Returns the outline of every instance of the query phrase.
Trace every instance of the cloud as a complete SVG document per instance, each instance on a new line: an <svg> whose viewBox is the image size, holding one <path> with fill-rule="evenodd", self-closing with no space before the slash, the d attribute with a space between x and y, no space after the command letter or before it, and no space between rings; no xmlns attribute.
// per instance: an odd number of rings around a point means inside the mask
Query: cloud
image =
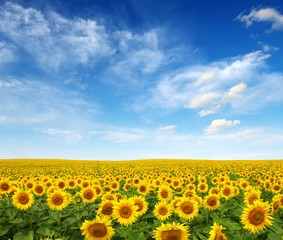
<svg viewBox="0 0 283 240"><path fill-rule="evenodd" d="M166 126L160 127L156 130L161 131L172 131L173 130L178 126L174 125L170 125Z"/></svg>
<svg viewBox="0 0 283 240"><path fill-rule="evenodd" d="M276 9L272 8L263 8L259 9L252 9L250 13L247 15L246 15L243 13L240 14L236 19L242 21L240 22L245 22L247 27L251 26L253 22L271 22L272 24L272 30L283 30L283 15L280 14Z"/></svg>
<svg viewBox="0 0 283 240"><path fill-rule="evenodd" d="M217 120L213 120L211 124L205 129L204 130L205 134L214 134L220 132L221 132L230 128L235 125L240 124L240 120L233 120L235 121L229 120L229 121L225 119L215 119Z"/></svg>
<svg viewBox="0 0 283 240"><path fill-rule="evenodd" d="M73 124L77 123L80 126L87 125L85 121L87 120L87 110L91 109L95 110L99 109L97 103L85 101L81 93L76 91L58 87L49 83L36 80L30 80L10 77L6 77L3 81L0 77L0 93L1 97L0 106L0 116L6 116L10 123L19 126L26 125L39 126L43 124L48 124L53 126L64 125Z"/></svg>
<svg viewBox="0 0 283 240"><path fill-rule="evenodd" d="M246 90L247 86L245 83L240 83L236 85L229 89L229 91L225 93L224 97L222 98L222 102L226 103L227 102L232 102L236 100L239 100L242 96L243 92Z"/></svg>
<svg viewBox="0 0 283 240"><path fill-rule="evenodd" d="M140 111L150 108L156 108L172 110L180 109L185 107L191 109L200 108L199 115L204 116L218 112L225 108L225 111L236 112L247 112L256 111L265 107L272 103L279 103L283 101L283 95L279 93L279 89L283 89L283 73L279 72L271 72L265 61L271 57L270 53L261 51L255 51L242 55L228 58L210 63L206 65L194 65L178 69L174 72L166 73L160 76L157 82L151 88L148 93L137 99L134 106ZM213 73L213 79L204 82L196 88L195 83L207 73Z"/></svg>
<svg viewBox="0 0 283 240"><path fill-rule="evenodd" d="M13 62L17 59L15 54L16 48L13 44L10 44L5 41L0 41L0 67L4 64Z"/></svg>
<svg viewBox="0 0 283 240"><path fill-rule="evenodd" d="M221 96L218 94L214 94L216 93L209 92L204 94L195 96L195 98L193 98L189 105L186 105L183 107L188 108L196 108L205 107L212 104L212 102L219 98Z"/></svg>
<svg viewBox="0 0 283 240"><path fill-rule="evenodd" d="M216 73L217 72L214 71L206 73L199 77L195 83L194 84L195 87L197 87L206 82L212 79L216 74Z"/></svg>
<svg viewBox="0 0 283 240"><path fill-rule="evenodd" d="M63 139L67 142L77 142L82 139L82 136L79 134L75 133L72 131L67 130L53 129L46 129L48 130L43 130L42 132L47 134L53 136Z"/></svg>
<svg viewBox="0 0 283 240"><path fill-rule="evenodd" d="M139 141L145 138L145 137L143 134L139 133L131 133L119 131L106 131L104 132L105 136L104 139L113 141L117 143L126 143Z"/></svg>
<svg viewBox="0 0 283 240"><path fill-rule="evenodd" d="M200 110L202 111L198 112L199 116L201 117L216 113L218 110L218 108L219 110L221 106L220 104L210 109Z"/></svg>
<svg viewBox="0 0 283 240"><path fill-rule="evenodd" d="M254 133L256 133L260 131L259 129L247 129L243 131L237 133L236 136L240 137L244 137L252 135Z"/></svg>
<svg viewBox="0 0 283 240"><path fill-rule="evenodd" d="M62 65L67 67L66 63L85 64L91 62L95 62L96 58L107 55L111 55L115 50L110 47L109 38L104 26L100 25L94 20L78 18L72 19L68 19L54 12L44 14L34 8L24 8L21 6L7 1L0 10L0 30L5 36L11 40L18 46L22 48L33 57L42 68L50 68L57 69Z"/></svg>

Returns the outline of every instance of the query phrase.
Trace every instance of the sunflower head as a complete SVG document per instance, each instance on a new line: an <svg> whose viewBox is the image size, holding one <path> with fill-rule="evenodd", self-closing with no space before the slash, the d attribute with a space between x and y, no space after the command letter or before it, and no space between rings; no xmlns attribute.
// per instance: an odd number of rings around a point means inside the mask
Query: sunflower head
<svg viewBox="0 0 283 240"><path fill-rule="evenodd" d="M257 200L253 202L253 205L249 205L247 208L245 208L241 218L242 223L246 226L243 227L253 233L260 232L258 231L265 229L267 225L268 226L272 224L271 221L272 218L270 214L270 207L268 203Z"/></svg>
<svg viewBox="0 0 283 240"><path fill-rule="evenodd" d="M217 195L208 195L204 200L204 204L205 208L210 209L208 210L213 210L219 207L220 205L219 196Z"/></svg>
<svg viewBox="0 0 283 240"><path fill-rule="evenodd" d="M30 191L20 190L13 195L13 203L16 208L23 210L25 210L31 207L34 202L34 198L31 192Z"/></svg>
<svg viewBox="0 0 283 240"><path fill-rule="evenodd" d="M183 225L183 224L173 222L172 224L169 223L165 224L161 223L163 224L160 226L155 230L154 231L154 238L157 240L187 240L189 236L188 231L188 227Z"/></svg>
<svg viewBox="0 0 283 240"><path fill-rule="evenodd" d="M106 240L111 239L114 234L115 234L114 230L111 226L111 222L105 218L96 217L96 219L92 221L88 221L86 220L83 224L81 228L82 232L82 235L86 235L86 239L95 240Z"/></svg>
<svg viewBox="0 0 283 240"><path fill-rule="evenodd" d="M101 203L97 213L101 216L104 217L111 218L111 217L113 214L113 210L114 202L109 200L106 200Z"/></svg>
<svg viewBox="0 0 283 240"><path fill-rule="evenodd" d="M115 202L115 204L113 207L113 217L122 225L130 225L134 223L132 222L135 222L138 216L138 212L137 211L138 207L135 205L133 200L131 199L124 199L119 202Z"/></svg>
<svg viewBox="0 0 283 240"><path fill-rule="evenodd" d="M178 207L177 212L180 217L187 220L190 219L192 219L199 214L198 213L199 210L197 201L193 200L194 199L185 198L183 197L181 201L177 204Z"/></svg>
<svg viewBox="0 0 283 240"><path fill-rule="evenodd" d="M207 240L227 240L225 233L222 232L222 229L226 229L224 228L220 225L214 222L212 228L211 232L210 233L210 238Z"/></svg>
<svg viewBox="0 0 283 240"><path fill-rule="evenodd" d="M154 211L154 214L159 220L163 221L167 219L172 215L171 210L171 206L165 202L161 202L157 204L156 204L153 213Z"/></svg>

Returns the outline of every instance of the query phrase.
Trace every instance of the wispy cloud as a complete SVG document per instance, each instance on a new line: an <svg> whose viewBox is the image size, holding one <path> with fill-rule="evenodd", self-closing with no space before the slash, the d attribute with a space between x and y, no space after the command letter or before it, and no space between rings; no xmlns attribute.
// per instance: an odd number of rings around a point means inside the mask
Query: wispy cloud
<svg viewBox="0 0 283 240"><path fill-rule="evenodd" d="M104 134L105 134L104 138L105 140L109 140L113 141L117 143L126 143L139 141L145 138L144 133L138 132L134 132L136 131L129 133L130 132L116 131L105 131Z"/></svg>
<svg viewBox="0 0 283 240"><path fill-rule="evenodd" d="M108 36L104 27L94 20L86 20L81 18L69 19L62 16L54 12L48 14L44 14L34 8L25 8L19 5L7 1L0 9L0 31L6 36L36 59L36 62L43 68L47 67L57 69L62 65L67 67L66 63L79 63L84 64L95 61L97 57L111 55L115 50L110 46Z"/></svg>
<svg viewBox="0 0 283 240"><path fill-rule="evenodd" d="M205 129L204 130L205 134L215 134L219 132L221 132L230 128L235 125L240 124L240 121L238 120L233 120L219 119L215 119L217 120L213 120L211 124Z"/></svg>
<svg viewBox="0 0 283 240"><path fill-rule="evenodd" d="M246 23L247 28L248 27L250 26L255 22L268 22L272 23L272 27L271 30L283 30L283 15L279 13L276 9L272 8L259 8L255 9L252 9L250 13L248 14L241 13L236 19Z"/></svg>
<svg viewBox="0 0 283 240"><path fill-rule="evenodd" d="M242 56L233 57L214 62L207 65L199 65L177 70L175 73L170 73L163 76L156 83L155 87L151 88L150 93L135 103L139 109L155 108L172 109L189 108L201 110L197 113L201 116L205 116L215 113L225 107L225 110L245 112L246 111L253 111L264 107L273 102L283 101L283 96L279 97L279 90L283 85L283 74L279 72L270 72L265 60L272 56L269 53L261 51L255 51Z"/></svg>
<svg viewBox="0 0 283 240"><path fill-rule="evenodd" d="M17 58L16 57L15 50L16 52L16 47L12 44L8 43L5 41L0 41L0 69L2 64L14 62Z"/></svg>
<svg viewBox="0 0 283 240"><path fill-rule="evenodd" d="M245 137L250 136L255 133L257 133L261 130L259 129L247 129L243 131L237 133L236 136L241 137Z"/></svg>
<svg viewBox="0 0 283 240"><path fill-rule="evenodd" d="M77 142L82 139L82 136L80 134L76 133L73 131L68 130L52 129L46 129L48 130L43 130L42 132L49 135L54 136L57 138L62 139L67 142L69 143L73 142Z"/></svg>
<svg viewBox="0 0 283 240"><path fill-rule="evenodd" d="M176 129L177 126L175 125L168 125L166 126L160 127L156 130L161 131L171 131L175 129Z"/></svg>

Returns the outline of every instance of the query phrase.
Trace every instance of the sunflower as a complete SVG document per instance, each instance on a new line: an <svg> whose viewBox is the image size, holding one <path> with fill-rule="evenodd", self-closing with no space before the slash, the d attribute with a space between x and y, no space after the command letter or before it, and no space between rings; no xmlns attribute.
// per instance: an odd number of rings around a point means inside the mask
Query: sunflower
<svg viewBox="0 0 283 240"><path fill-rule="evenodd" d="M199 183L197 189L198 191L202 193L206 193L208 190L208 185L205 183Z"/></svg>
<svg viewBox="0 0 283 240"><path fill-rule="evenodd" d="M67 188L72 189L76 188L76 182L75 181L71 179L72 180L68 180L67 184Z"/></svg>
<svg viewBox="0 0 283 240"><path fill-rule="evenodd" d="M178 208L177 211L178 215L182 218L188 220L188 219L192 219L196 216L198 215L199 207L198 209L198 204L195 200L183 197L181 201L177 203Z"/></svg>
<svg viewBox="0 0 283 240"><path fill-rule="evenodd" d="M206 196L204 200L204 204L205 208L209 209L210 210L214 210L220 206L219 196L217 195L209 195L207 196Z"/></svg>
<svg viewBox="0 0 283 240"><path fill-rule="evenodd" d="M102 199L102 201L106 200L115 201L117 200L115 196L113 194L109 193L105 193L102 197L101 201Z"/></svg>
<svg viewBox="0 0 283 240"><path fill-rule="evenodd" d="M5 193L9 193L11 187L9 183L10 182L3 180L5 181L0 181L0 192Z"/></svg>
<svg viewBox="0 0 283 240"><path fill-rule="evenodd" d="M89 187L85 188L84 187L81 191L81 197L83 198L83 202L86 203L91 203L95 201L97 197L96 194L95 190Z"/></svg>
<svg viewBox="0 0 283 240"><path fill-rule="evenodd" d="M54 192L49 194L47 200L47 202L50 208L55 210L59 211L68 206L69 203L68 198L65 192L58 190L54 190Z"/></svg>
<svg viewBox="0 0 283 240"><path fill-rule="evenodd" d="M260 200L261 191L257 190L253 188L251 191L245 193L245 197L244 202L246 205L252 205L255 200Z"/></svg>
<svg viewBox="0 0 283 240"><path fill-rule="evenodd" d="M23 210L25 210L31 207L34 202L34 198L32 193L30 191L20 190L16 192L15 193L12 198L13 200L13 205L17 208Z"/></svg>
<svg viewBox="0 0 283 240"><path fill-rule="evenodd" d="M138 189L137 189L140 194L145 195L150 191L150 189L149 185L145 182L140 182L138 186Z"/></svg>
<svg viewBox="0 0 283 240"><path fill-rule="evenodd" d="M227 200L231 198L233 195L234 191L232 187L228 185L225 185L221 190L220 192L222 197L223 196L226 200Z"/></svg>
<svg viewBox="0 0 283 240"><path fill-rule="evenodd" d="M270 212L270 207L268 203L257 200L253 202L253 205L250 205L246 208L245 208L243 213L241 217L241 220L244 225L244 229L246 229L253 233L255 233L266 228L266 226L272 225L271 221L270 221L272 218L269 212Z"/></svg>
<svg viewBox="0 0 283 240"><path fill-rule="evenodd" d="M279 196L277 195L275 195L272 200L271 207L272 205L272 212L271 212L274 216L274 213L278 211L280 206L280 200L281 200Z"/></svg>
<svg viewBox="0 0 283 240"><path fill-rule="evenodd" d="M172 199L173 193L173 192L169 186L165 185L161 186L160 187L158 193L158 197L160 201L170 201Z"/></svg>
<svg viewBox="0 0 283 240"><path fill-rule="evenodd" d="M26 189L31 190L32 190L34 186L34 182L30 181L28 181L25 185Z"/></svg>
<svg viewBox="0 0 283 240"><path fill-rule="evenodd" d="M138 211L137 213L138 208L139 207L135 205L133 200L129 199L124 199L119 202L115 202L117 203L113 206L113 215L114 219L117 219L118 223L125 226L130 225L134 222L135 222L138 216Z"/></svg>
<svg viewBox="0 0 283 240"><path fill-rule="evenodd" d="M156 204L153 212L156 217L157 218L162 221L163 221L169 218L172 214L171 210L171 206L165 202L161 202L157 204Z"/></svg>
<svg viewBox="0 0 283 240"><path fill-rule="evenodd" d="M170 223L164 224L163 223L155 230L154 231L154 238L157 240L180 240L185 240L189 239L188 228L188 227L183 225L183 224L173 222L171 225Z"/></svg>
<svg viewBox="0 0 283 240"><path fill-rule="evenodd" d="M99 185L95 185L94 187L93 185L93 188L96 192L97 197L100 197L102 194L102 189Z"/></svg>
<svg viewBox="0 0 283 240"><path fill-rule="evenodd" d="M139 196L137 196L139 197L135 196L131 198L134 202L135 205L138 206L137 213L138 211L138 216L141 216L145 214L148 208L148 203L143 197Z"/></svg>
<svg viewBox="0 0 283 240"><path fill-rule="evenodd" d="M106 200L101 203L97 213L101 216L104 217L111 218L113 214L113 210L114 202L109 200Z"/></svg>
<svg viewBox="0 0 283 240"><path fill-rule="evenodd" d="M220 225L218 225L218 224L214 222L212 228L211 233L210 231L210 236L208 240L227 240L225 233L222 232L222 229L226 229L224 228Z"/></svg>
<svg viewBox="0 0 283 240"><path fill-rule="evenodd" d="M220 192L218 187L214 187L209 190L209 194L210 194L213 195L211 194L218 195Z"/></svg>
<svg viewBox="0 0 283 240"><path fill-rule="evenodd" d="M114 191L119 191L120 185L118 181L113 181L110 185L111 190Z"/></svg>
<svg viewBox="0 0 283 240"><path fill-rule="evenodd" d="M111 222L106 218L104 218L96 217L96 219L92 221L88 221L88 220L85 221L80 229L83 231L82 234L83 235L87 235L84 237L88 240L106 240L111 239L114 234L115 234L114 230L111 226Z"/></svg>
<svg viewBox="0 0 283 240"><path fill-rule="evenodd" d="M33 189L33 191L37 196L41 196L45 193L45 189L44 189L43 185L39 184L36 184Z"/></svg>
<svg viewBox="0 0 283 240"><path fill-rule="evenodd" d="M203 204L203 199L199 196L196 194L191 197L190 198L194 200L198 203L198 207L201 207Z"/></svg>
<svg viewBox="0 0 283 240"><path fill-rule="evenodd" d="M281 191L281 187L278 183L274 183L276 184L273 184L272 189L273 192L275 193L279 193Z"/></svg>

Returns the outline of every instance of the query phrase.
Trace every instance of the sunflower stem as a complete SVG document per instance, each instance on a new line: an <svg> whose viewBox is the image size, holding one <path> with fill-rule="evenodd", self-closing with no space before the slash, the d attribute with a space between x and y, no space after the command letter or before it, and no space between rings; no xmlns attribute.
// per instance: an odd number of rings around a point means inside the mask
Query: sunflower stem
<svg viewBox="0 0 283 240"><path fill-rule="evenodd" d="M242 240L244 240L246 231L244 230L242 237Z"/></svg>

